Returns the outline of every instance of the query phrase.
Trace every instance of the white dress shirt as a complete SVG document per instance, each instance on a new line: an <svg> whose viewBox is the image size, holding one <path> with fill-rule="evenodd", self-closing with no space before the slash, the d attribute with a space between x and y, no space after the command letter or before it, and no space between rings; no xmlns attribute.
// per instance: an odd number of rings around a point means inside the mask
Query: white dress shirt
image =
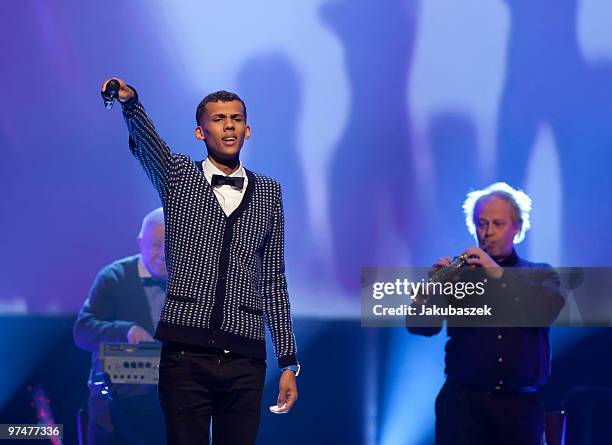
<svg viewBox="0 0 612 445"><path fill-rule="evenodd" d="M244 178L243 188L239 190L229 185L214 186L213 191L224 213L228 216L239 206L243 198L248 182L248 178L241 162L238 169L229 175L231 177L240 177ZM211 184L213 174L224 176L229 176L220 170L207 158L207 159L203 161L203 170L205 177L209 184Z"/></svg>

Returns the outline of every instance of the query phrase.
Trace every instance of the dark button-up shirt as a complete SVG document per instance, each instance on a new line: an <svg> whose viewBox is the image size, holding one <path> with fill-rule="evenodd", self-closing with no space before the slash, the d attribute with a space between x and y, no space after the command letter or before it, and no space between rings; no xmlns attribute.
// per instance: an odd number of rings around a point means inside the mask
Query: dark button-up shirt
<svg viewBox="0 0 612 445"><path fill-rule="evenodd" d="M531 327L447 327L447 333L449 338L446 347L446 365L445 372L449 379L473 387L489 391L500 390L522 390L539 387L546 382L550 374L550 361L549 326ZM499 263L502 267L515 268L516 274L510 269L505 269L503 277L496 283L500 291L499 296L517 305L522 304L532 312L538 312L535 316L540 322L545 321L551 323L556 317L564 304L557 275L551 267L545 264L532 263L522 259L513 251L512 255ZM429 336L439 333L442 327L417 327L408 326L409 332ZM538 277L533 280L529 280L530 270ZM521 299L528 299L530 304L525 304Z"/></svg>

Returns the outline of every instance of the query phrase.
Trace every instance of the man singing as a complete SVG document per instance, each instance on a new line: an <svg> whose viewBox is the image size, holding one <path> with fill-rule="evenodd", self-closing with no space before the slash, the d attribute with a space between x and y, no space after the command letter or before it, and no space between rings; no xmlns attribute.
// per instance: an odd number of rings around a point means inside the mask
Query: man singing
<svg viewBox="0 0 612 445"><path fill-rule="evenodd" d="M131 151L143 167L161 198L166 220L166 258L168 273L167 295L155 336L163 343L160 366L159 396L166 423L168 444L208 444L210 424L212 418L212 443L220 445L254 444L258 428L265 373L265 324L269 326L281 372L276 411L288 413L297 398L296 376L299 371L284 267L284 219L280 185L272 179L245 169L239 159L241 148L250 135L245 104L236 94L220 91L206 96L197 107L195 137L206 144L208 155L205 161L195 161L184 155L174 154L160 137L146 114L135 90L117 78L120 86L119 95L130 136L129 143Z"/></svg>
<svg viewBox="0 0 612 445"><path fill-rule="evenodd" d="M486 298L490 298L514 314L524 314L516 319L528 320L529 327L447 327L448 341L446 345L446 381L436 400L436 444L441 445L469 445L502 444L541 445L544 431L544 409L537 390L545 384L550 374L549 326L559 313L564 304L557 275L549 265L532 263L518 256L513 246L521 241L529 227L530 198L524 193L516 190L504 183L496 183L483 190L469 193L464 205L468 229L478 242L478 247L470 247L463 252L470 272L475 267L481 267L487 283ZM437 334L442 327L416 327L409 324L407 329L412 333L428 336ZM434 270L451 264L451 258L442 258L434 264ZM415 304L431 304L431 301L417 299Z"/></svg>

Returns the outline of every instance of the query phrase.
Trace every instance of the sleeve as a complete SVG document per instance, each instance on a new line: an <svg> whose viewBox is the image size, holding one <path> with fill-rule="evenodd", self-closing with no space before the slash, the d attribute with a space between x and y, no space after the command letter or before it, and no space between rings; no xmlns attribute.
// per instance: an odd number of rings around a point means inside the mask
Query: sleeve
<svg viewBox="0 0 612 445"><path fill-rule="evenodd" d="M565 300L559 276L555 269L548 265L539 265L534 268L504 268L504 273L500 279L494 280L495 284L493 294L515 324L523 326L536 326L543 327L550 326L558 316L565 304Z"/></svg>
<svg viewBox="0 0 612 445"><path fill-rule="evenodd" d="M133 155L140 163L156 189L164 204L172 188L179 178L182 165L189 159L185 156L173 154L167 144L158 134L152 122L147 115L136 94L133 98L122 104L123 115L129 132L129 146Z"/></svg>
<svg viewBox="0 0 612 445"><path fill-rule="evenodd" d="M129 321L115 320L115 291L117 284L117 277L107 268L100 272L96 278L87 298L82 307L73 328L73 334L76 345L80 348L92 352L97 351L101 342L125 342L129 329L136 324Z"/></svg>
<svg viewBox="0 0 612 445"><path fill-rule="evenodd" d="M426 303L420 303L414 302L410 305L416 308L417 311L417 315L406 315L405 321L408 332L412 334L430 337L436 335L441 331L443 322L445 318L441 316L420 316L421 306L432 304L432 299ZM440 304L434 299L436 304Z"/></svg>
<svg viewBox="0 0 612 445"><path fill-rule="evenodd" d="M296 354L297 350L293 331L285 270L284 253L284 216L282 204L282 197L280 186L277 186L277 190L271 231L263 251L262 278L262 291L264 302L264 315L269 328L276 352L279 368L297 364Z"/></svg>
<svg viewBox="0 0 612 445"><path fill-rule="evenodd" d="M407 329L409 333L429 337L434 336L440 332L443 326L433 327L428 326L426 327L413 326L407 323Z"/></svg>

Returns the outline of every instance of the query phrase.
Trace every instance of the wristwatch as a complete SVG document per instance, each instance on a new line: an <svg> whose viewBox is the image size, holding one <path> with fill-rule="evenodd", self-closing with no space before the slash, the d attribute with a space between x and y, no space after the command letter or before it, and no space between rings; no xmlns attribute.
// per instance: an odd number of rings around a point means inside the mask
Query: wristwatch
<svg viewBox="0 0 612 445"><path fill-rule="evenodd" d="M301 366L299 363L296 365L292 365L282 368L282 371L284 371L288 370L294 372L296 377L299 376L301 370Z"/></svg>

